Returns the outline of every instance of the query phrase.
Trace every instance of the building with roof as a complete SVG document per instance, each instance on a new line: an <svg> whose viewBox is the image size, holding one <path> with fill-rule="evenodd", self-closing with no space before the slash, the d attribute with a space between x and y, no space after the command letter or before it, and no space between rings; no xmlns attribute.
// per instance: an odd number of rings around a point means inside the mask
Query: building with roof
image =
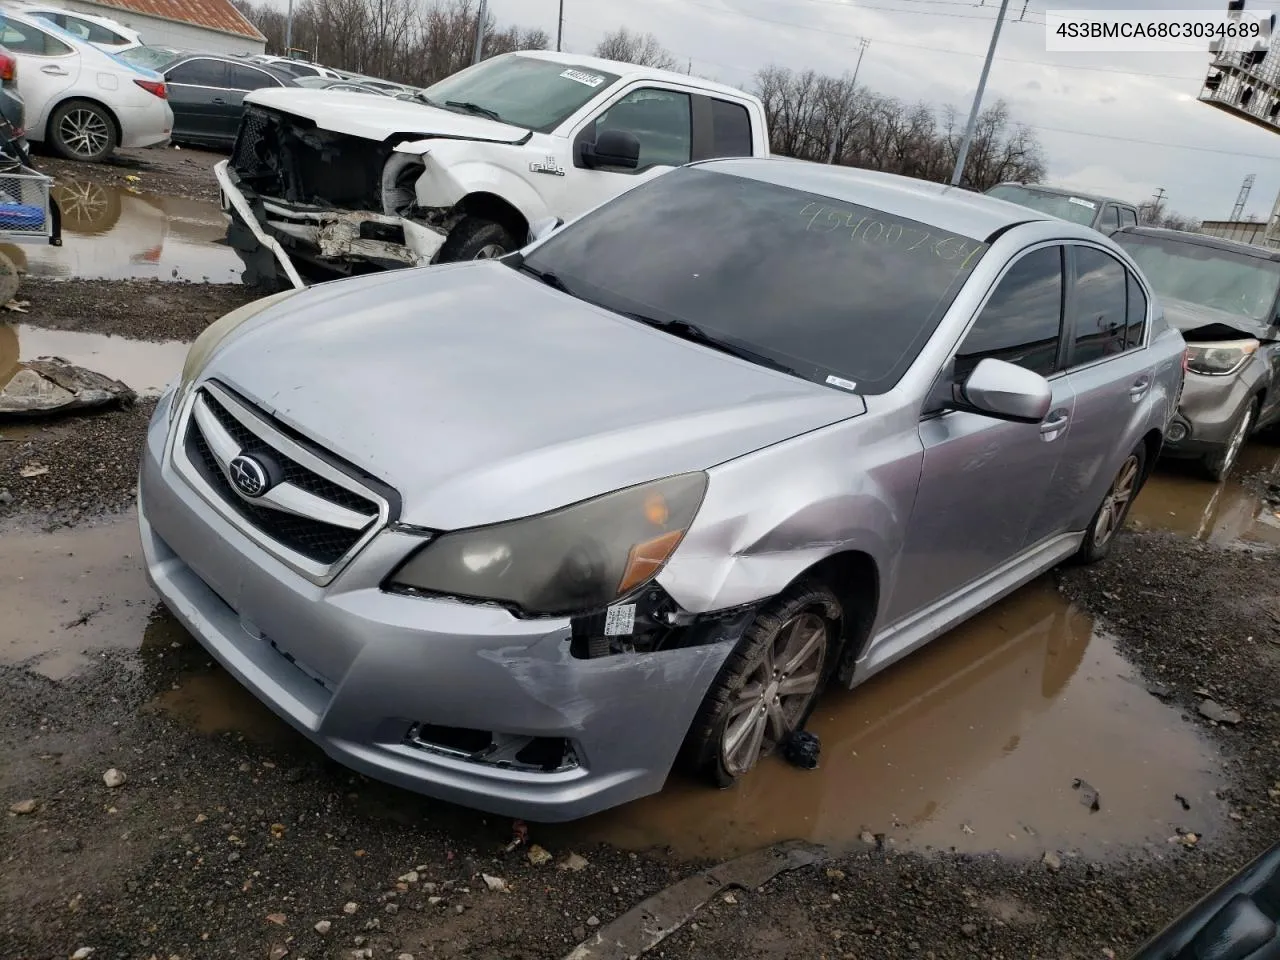
<svg viewBox="0 0 1280 960"><path fill-rule="evenodd" d="M236 8L230 0L63 0L59 5L71 11L111 18L138 32L145 44L168 46L186 50L226 54L252 54L265 52L266 39Z"/></svg>

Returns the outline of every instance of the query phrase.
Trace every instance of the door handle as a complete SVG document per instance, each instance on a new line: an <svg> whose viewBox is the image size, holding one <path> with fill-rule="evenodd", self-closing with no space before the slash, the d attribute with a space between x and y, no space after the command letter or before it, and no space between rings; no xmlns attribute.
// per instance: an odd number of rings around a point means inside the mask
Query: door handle
<svg viewBox="0 0 1280 960"><path fill-rule="evenodd" d="M1057 438L1067 427L1070 417L1068 412L1064 410L1059 410L1051 413L1048 418L1041 423L1039 431L1044 441L1051 441Z"/></svg>
<svg viewBox="0 0 1280 960"><path fill-rule="evenodd" d="M59 66L55 65L47 65L41 68L41 72L52 75L63 76L68 75L67 71Z"/></svg>
<svg viewBox="0 0 1280 960"><path fill-rule="evenodd" d="M213 98L211 102L214 104L225 105L226 102L224 98L217 97L219 98Z"/></svg>
<svg viewBox="0 0 1280 960"><path fill-rule="evenodd" d="M1152 382L1149 377L1144 376L1134 383L1129 390L1129 396L1135 402L1140 400L1148 391Z"/></svg>

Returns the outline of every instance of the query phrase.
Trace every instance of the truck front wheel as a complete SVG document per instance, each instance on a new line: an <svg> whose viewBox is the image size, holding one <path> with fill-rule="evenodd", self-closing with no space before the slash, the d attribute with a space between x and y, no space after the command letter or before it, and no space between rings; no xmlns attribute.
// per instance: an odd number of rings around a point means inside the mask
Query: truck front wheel
<svg viewBox="0 0 1280 960"><path fill-rule="evenodd" d="M496 222L473 216L467 216L457 223L442 245L437 262L443 263L469 260L498 258L518 249L520 245L505 226Z"/></svg>

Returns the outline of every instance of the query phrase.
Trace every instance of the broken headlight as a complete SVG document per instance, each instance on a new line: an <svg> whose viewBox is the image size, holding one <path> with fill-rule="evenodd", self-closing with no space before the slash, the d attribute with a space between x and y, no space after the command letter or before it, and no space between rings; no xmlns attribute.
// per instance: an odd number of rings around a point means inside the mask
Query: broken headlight
<svg viewBox="0 0 1280 960"><path fill-rule="evenodd" d="M185 400L191 386L204 370L216 349L240 326L266 309L299 292L299 289L291 289L247 303L224 315L204 329L192 344L187 353L179 383L169 410L170 424L176 412Z"/></svg>
<svg viewBox="0 0 1280 960"><path fill-rule="evenodd" d="M443 534L413 553L389 578L389 588L500 603L532 616L561 616L601 610L652 580L677 548L700 506L708 482L705 472L679 475L617 491L544 514L485 527Z"/></svg>
<svg viewBox="0 0 1280 960"><path fill-rule="evenodd" d="M1259 341L1255 339L1243 339L1230 341L1188 344L1186 369L1197 374L1212 376L1225 376L1235 373L1259 349Z"/></svg>

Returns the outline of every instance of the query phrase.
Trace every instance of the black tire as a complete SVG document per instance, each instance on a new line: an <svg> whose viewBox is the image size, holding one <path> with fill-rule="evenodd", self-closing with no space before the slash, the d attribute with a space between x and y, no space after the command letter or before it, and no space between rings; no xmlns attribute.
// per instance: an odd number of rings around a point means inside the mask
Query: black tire
<svg viewBox="0 0 1280 960"><path fill-rule="evenodd" d="M799 663L798 668L812 665L817 684L811 692L793 695L795 701L788 705L779 704L777 715L784 721L785 734L804 727L839 657L839 630L844 615L840 602L831 590L821 583L800 581L760 610L725 662L697 711L682 748L680 762L684 769L725 789L750 772L758 760L770 754L781 739L771 730L772 723L761 721L765 731L760 751L745 769L735 769L727 764L723 744L731 719L755 714L756 706L733 712L733 707L747 701L738 697L757 671L768 671L764 661L781 641L785 645L783 628L812 615L822 624L823 633L819 661L813 666L811 654ZM772 718L764 701L758 700L763 714Z"/></svg>
<svg viewBox="0 0 1280 960"><path fill-rule="evenodd" d="M506 227L496 222L473 216L467 216L457 223L446 239L440 250L437 262L446 263L490 258L515 251L521 246ZM491 253L495 249L501 249L501 254Z"/></svg>
<svg viewBox="0 0 1280 960"><path fill-rule="evenodd" d="M119 143L114 120L104 107L87 100L70 100L56 107L49 121L47 138L50 146L58 155L66 159L87 162L100 162L110 155ZM76 129L81 131L84 140L77 139Z"/></svg>
<svg viewBox="0 0 1280 960"><path fill-rule="evenodd" d="M1139 493L1146 480L1147 450L1145 444L1140 444L1123 461L1101 504L1091 519L1085 538L1072 560L1076 564L1089 564L1098 562L1107 556L1117 535L1123 527L1133 502ZM1107 524L1100 524L1104 511L1114 507L1116 494L1126 477L1131 475L1131 485L1117 515L1112 515Z"/></svg>
<svg viewBox="0 0 1280 960"><path fill-rule="evenodd" d="M1242 430L1243 434L1238 445L1230 443L1219 452L1205 457L1200 464L1208 477L1215 482L1221 482L1226 479L1238 459L1240 452L1248 441L1259 412L1259 401L1253 398L1233 421L1232 432L1233 438L1238 430Z"/></svg>

